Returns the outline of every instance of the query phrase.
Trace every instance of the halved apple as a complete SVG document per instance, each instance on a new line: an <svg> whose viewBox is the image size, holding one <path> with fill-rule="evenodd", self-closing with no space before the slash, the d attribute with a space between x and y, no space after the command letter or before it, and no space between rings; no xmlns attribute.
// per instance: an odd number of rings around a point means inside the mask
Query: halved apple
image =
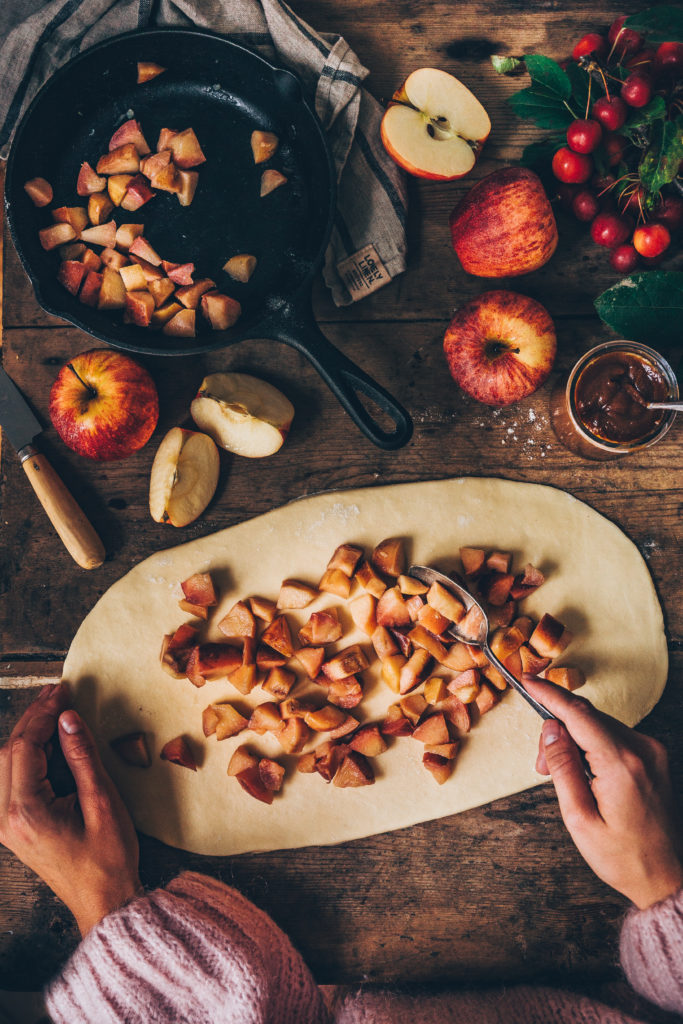
<svg viewBox="0 0 683 1024"><path fill-rule="evenodd" d="M252 458L268 456L279 450L285 440L294 416L294 408L287 398L273 386L262 380L245 374L229 373L219 373L206 376L191 406L191 414L198 427L210 435L220 446L233 453Z"/></svg>
<svg viewBox="0 0 683 1024"><path fill-rule="evenodd" d="M451 180L463 177L471 171L491 128L490 120L483 106L466 86L452 75L435 68L423 68L413 72L394 95L381 123L381 136L384 147L397 164L412 175L435 180Z"/></svg>
<svg viewBox="0 0 683 1024"><path fill-rule="evenodd" d="M219 471L219 453L212 439L205 434L174 427L166 434L156 454L152 468L150 482L150 512L155 521L181 527L193 522L204 510L214 495L218 481Z"/></svg>

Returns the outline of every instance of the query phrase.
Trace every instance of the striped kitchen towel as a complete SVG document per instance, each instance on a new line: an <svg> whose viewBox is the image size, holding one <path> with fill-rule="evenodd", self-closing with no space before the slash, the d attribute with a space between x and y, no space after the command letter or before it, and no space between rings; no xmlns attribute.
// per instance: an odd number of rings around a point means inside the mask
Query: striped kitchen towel
<svg viewBox="0 0 683 1024"><path fill-rule="evenodd" d="M338 201L333 233L324 264L324 278L337 305L347 305L378 289L405 269L407 196L404 176L382 148L379 129L383 108L361 85L369 73L342 37L317 33L282 0L132 0L51 0L47 3L19 0L27 9L27 17L13 27L0 48L0 156L7 156L14 129L34 95L55 69L85 49L121 32L146 27L199 27L223 34L296 73L302 80L325 130L337 169Z"/></svg>

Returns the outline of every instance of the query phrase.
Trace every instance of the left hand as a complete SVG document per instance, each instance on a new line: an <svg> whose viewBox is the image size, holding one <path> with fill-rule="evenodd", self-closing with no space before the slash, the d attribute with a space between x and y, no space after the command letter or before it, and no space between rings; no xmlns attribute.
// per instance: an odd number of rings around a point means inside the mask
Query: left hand
<svg viewBox="0 0 683 1024"><path fill-rule="evenodd" d="M16 724L7 743L0 750L0 842L40 876L73 913L83 936L106 915L142 893L138 872L138 843L133 823L101 761L90 730L72 708L65 684L47 685ZM78 792L57 798L47 777L47 756L56 731Z"/></svg>

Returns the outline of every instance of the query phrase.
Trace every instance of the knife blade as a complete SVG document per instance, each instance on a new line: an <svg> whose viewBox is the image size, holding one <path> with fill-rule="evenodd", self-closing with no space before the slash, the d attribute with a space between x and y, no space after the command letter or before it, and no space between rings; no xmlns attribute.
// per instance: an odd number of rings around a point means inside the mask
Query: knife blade
<svg viewBox="0 0 683 1024"><path fill-rule="evenodd" d="M73 558L84 569L96 568L104 562L105 552L101 540L77 503L44 455L36 450L32 442L42 431L42 427L19 389L0 366L0 426L9 441L16 450L27 477L58 535Z"/></svg>

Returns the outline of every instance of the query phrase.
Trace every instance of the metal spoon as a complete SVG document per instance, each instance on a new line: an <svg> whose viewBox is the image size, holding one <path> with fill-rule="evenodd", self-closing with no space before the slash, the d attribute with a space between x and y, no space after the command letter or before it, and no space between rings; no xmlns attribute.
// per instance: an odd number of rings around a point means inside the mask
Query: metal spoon
<svg viewBox="0 0 683 1024"><path fill-rule="evenodd" d="M646 402L646 408L651 409L662 409L683 411L683 400L679 401L657 402Z"/></svg>
<svg viewBox="0 0 683 1024"><path fill-rule="evenodd" d="M476 635L462 632L455 623L443 634L468 645L481 648L492 663L508 682L530 705L544 719L552 719L556 717L530 695L522 684L503 664L491 650L488 642L489 624L487 616L481 605L462 584L451 577L429 567L417 565L413 565L408 569L409 574L429 586L435 582L439 583L451 592L455 593L465 606L467 611L474 607L479 610L480 616L474 625Z"/></svg>

